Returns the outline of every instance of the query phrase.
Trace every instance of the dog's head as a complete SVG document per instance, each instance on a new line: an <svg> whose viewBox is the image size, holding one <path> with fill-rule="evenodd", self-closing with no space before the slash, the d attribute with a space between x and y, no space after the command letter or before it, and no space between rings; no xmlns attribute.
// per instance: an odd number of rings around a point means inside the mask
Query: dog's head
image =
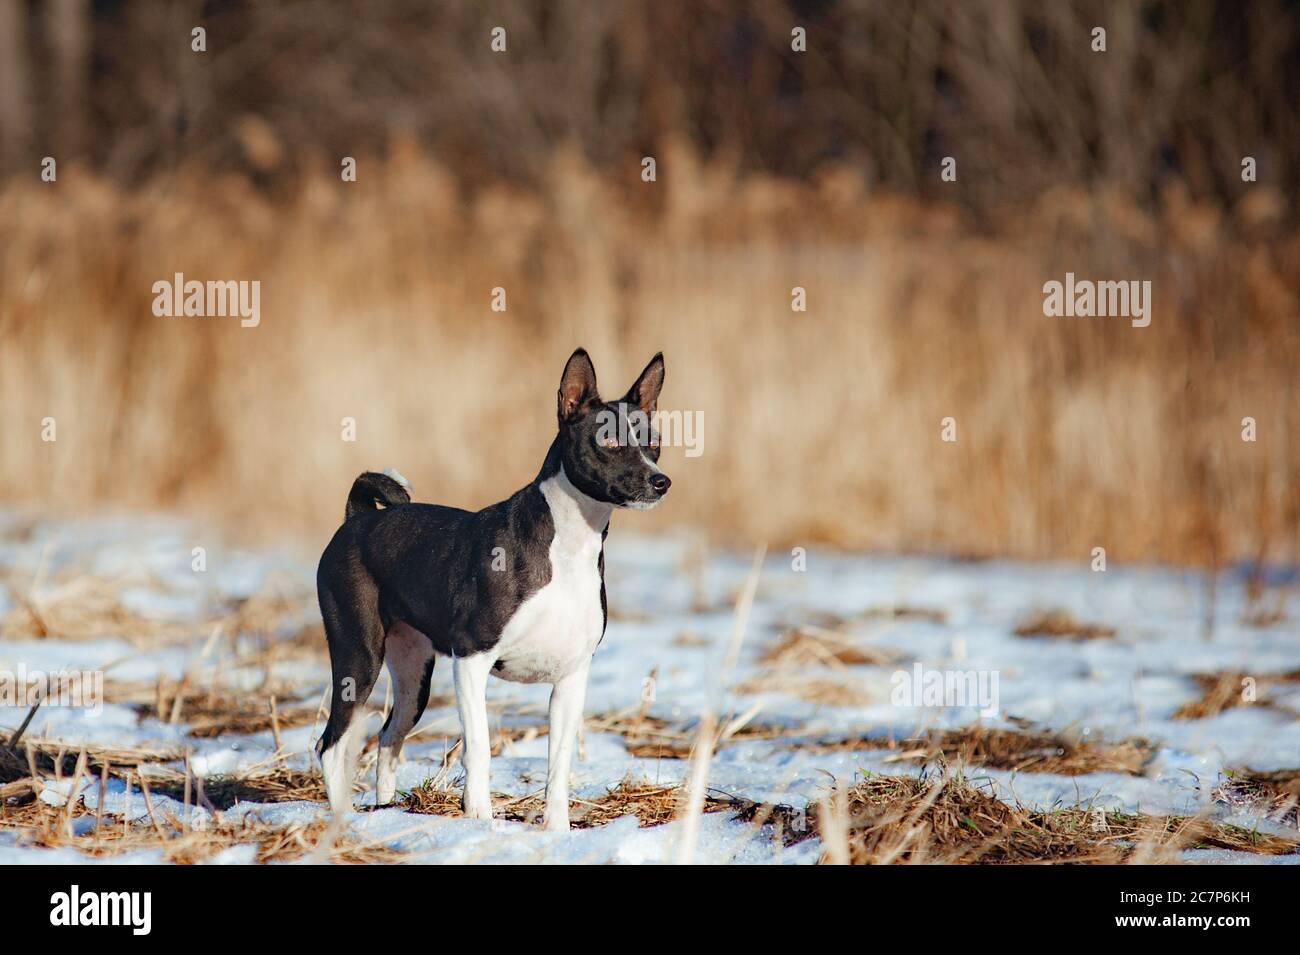
<svg viewBox="0 0 1300 955"><path fill-rule="evenodd" d="M562 464L571 483L589 497L617 506L648 509L658 504L672 483L658 466L659 437L653 426L656 403L665 378L662 353L655 355L623 398L606 403L598 395L595 368L584 349L576 350L566 364L558 391L559 444Z"/></svg>

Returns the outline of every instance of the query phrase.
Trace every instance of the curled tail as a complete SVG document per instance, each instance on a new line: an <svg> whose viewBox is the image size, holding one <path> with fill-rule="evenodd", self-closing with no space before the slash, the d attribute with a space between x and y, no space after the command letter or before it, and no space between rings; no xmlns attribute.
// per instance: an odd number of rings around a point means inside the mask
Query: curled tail
<svg viewBox="0 0 1300 955"><path fill-rule="evenodd" d="M365 472L355 480L348 497L345 512L345 520L364 510L375 510L377 504L382 503L386 508L410 502L409 485L401 475L391 469L383 473Z"/></svg>

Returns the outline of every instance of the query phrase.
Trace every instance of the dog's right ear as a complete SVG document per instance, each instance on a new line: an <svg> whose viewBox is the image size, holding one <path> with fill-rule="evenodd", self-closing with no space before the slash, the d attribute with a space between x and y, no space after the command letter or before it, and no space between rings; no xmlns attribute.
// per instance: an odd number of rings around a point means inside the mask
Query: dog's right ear
<svg viewBox="0 0 1300 955"><path fill-rule="evenodd" d="M591 404L599 401L595 369L584 348L578 348L569 358L564 370L558 392L558 417L561 423L576 417Z"/></svg>

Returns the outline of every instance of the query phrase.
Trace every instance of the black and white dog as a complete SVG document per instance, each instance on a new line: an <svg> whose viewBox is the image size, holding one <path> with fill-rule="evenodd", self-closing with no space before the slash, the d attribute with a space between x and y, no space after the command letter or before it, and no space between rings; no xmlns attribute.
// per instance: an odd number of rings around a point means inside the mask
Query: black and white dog
<svg viewBox="0 0 1300 955"><path fill-rule="evenodd" d="M330 804L337 812L351 808L352 769L364 720L358 718L386 661L393 684L393 705L381 733L378 760L378 804L390 803L395 795L397 763L403 741L425 709L435 656L450 657L463 736L464 810L471 818L490 819L489 740L485 695L489 673L510 681L552 683L545 821L547 828L567 829L570 761L582 716L590 660L607 624L603 547L614 507L651 508L663 498L671 482L658 466L659 441L650 423L664 379L663 355L656 354L621 401L604 403L598 394L595 370L585 350L577 349L566 363L558 393L558 433L535 480L505 500L477 512L412 502L403 484L384 474L366 472L356 479L347 500L345 521L325 549L317 571L318 595L330 653L333 679L330 717L318 745Z"/></svg>

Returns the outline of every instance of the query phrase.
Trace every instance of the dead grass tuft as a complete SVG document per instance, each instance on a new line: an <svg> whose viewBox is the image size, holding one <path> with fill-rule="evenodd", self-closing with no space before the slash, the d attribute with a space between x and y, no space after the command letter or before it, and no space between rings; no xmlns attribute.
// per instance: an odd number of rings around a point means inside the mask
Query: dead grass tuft
<svg viewBox="0 0 1300 955"><path fill-rule="evenodd" d="M494 757L498 756L511 747L548 735L549 726L543 725L533 725L521 727L509 727L502 725L493 732L490 738L490 754Z"/></svg>
<svg viewBox="0 0 1300 955"><path fill-rule="evenodd" d="M93 640L109 636L123 639L141 647L192 641L198 634L215 636L214 631L233 637L250 638L258 647L259 657L236 662L240 665L267 663L282 657L323 657L327 651L321 624L315 622L294 627L294 622L315 614L315 595L273 575L259 592L215 608L205 608L193 619L180 620L141 612L130 607L121 596L130 589L145 587L165 593L168 588L148 573L137 568L111 578L66 568L53 583L8 583L15 605L0 621L0 629L8 638L29 639Z"/></svg>
<svg viewBox="0 0 1300 955"><path fill-rule="evenodd" d="M317 718L319 705L285 705L284 698L296 695L290 687L279 687L280 693L261 691L234 691L214 686L207 689L191 687L188 680L174 681L160 680L151 686L115 685L105 687L105 698L115 703L130 701L140 719L151 717L173 724L188 723L188 735L194 738L213 738L229 734L244 734L268 731L278 732L283 729L312 724ZM141 695L152 693L147 702L140 701Z"/></svg>
<svg viewBox="0 0 1300 955"><path fill-rule="evenodd" d="M684 630L677 633L672 641L672 645L676 647L687 648L703 648L713 646L713 640L710 638L692 630Z"/></svg>
<svg viewBox="0 0 1300 955"><path fill-rule="evenodd" d="M150 792L216 810L227 809L240 802L266 803L296 801L325 801L326 796L320 772L291 769L280 762L274 762L237 775L218 775L202 778L177 770L161 764L181 762L186 756L173 750L84 746L74 752L63 742L34 738L23 740L21 752L0 744L0 784L8 784L2 792L12 787L12 795L22 797L24 786L35 782L32 794L39 792L45 778L66 779L83 772L121 778L138 787L140 767L150 767L146 782Z"/></svg>
<svg viewBox="0 0 1300 955"><path fill-rule="evenodd" d="M316 593L300 589L297 585L277 577L265 583L258 592L232 601L221 610L220 617L227 632L269 638L277 635L288 619L302 616L304 611L315 612ZM319 633L320 641L316 644L322 652L326 649L322 625L310 623L296 629L291 638L306 640Z"/></svg>
<svg viewBox="0 0 1300 955"><path fill-rule="evenodd" d="M1018 626L1014 632L1019 637L1042 637L1065 638L1073 640L1109 639L1116 635L1115 628L1104 625L1078 622L1067 610L1056 609L1037 612Z"/></svg>
<svg viewBox="0 0 1300 955"><path fill-rule="evenodd" d="M255 862L292 862L311 855L322 861L355 864L402 862L404 855L381 845L360 841L345 828L335 829L324 819L274 826L251 816L227 818L218 813L198 828L186 825L161 809L151 813L148 820L125 823L113 813L96 817L96 824L71 831L67 821L94 815L79 797L71 807L55 807L36 799L18 808L0 808L0 829L18 830L20 844L58 848L74 848L92 856L111 856L131 852L160 850L165 861L181 864L194 864L209 861L222 851L240 845L255 845Z"/></svg>
<svg viewBox="0 0 1300 955"><path fill-rule="evenodd" d="M1267 587L1262 577L1264 563L1262 556L1255 562L1255 570L1248 578L1246 584L1247 603L1240 620L1243 625L1256 628L1269 628L1288 620L1287 603L1291 595L1292 588L1284 586L1272 588Z"/></svg>
<svg viewBox="0 0 1300 955"><path fill-rule="evenodd" d="M629 754L639 758L685 759L690 757L698 738L698 726L690 722L674 724L660 718L646 715L643 708L636 708L588 718L585 724L590 731L613 733L622 736ZM774 739L789 735L789 730L752 722L752 712L721 721L714 743L715 749L731 743L747 740Z"/></svg>
<svg viewBox="0 0 1300 955"><path fill-rule="evenodd" d="M874 607L865 611L862 615L864 619L923 620L937 624L944 624L947 620L947 612L938 608L922 607L906 605L893 605L891 606Z"/></svg>
<svg viewBox="0 0 1300 955"><path fill-rule="evenodd" d="M1288 619L1285 610L1279 606L1275 608L1262 608L1243 614L1241 621L1244 625L1256 628L1270 628Z"/></svg>
<svg viewBox="0 0 1300 955"><path fill-rule="evenodd" d="M589 718L586 723L589 729L622 735L628 754L640 758L654 758L685 759L690 757L697 735L684 726L672 724L663 719L635 712L631 713L621 713Z"/></svg>
<svg viewBox="0 0 1300 955"><path fill-rule="evenodd" d="M941 759L947 762L1005 770L1073 776L1096 772L1115 772L1140 775L1156 748L1145 739L1131 738L1115 743L1081 739L1064 734L1039 733L973 726L952 730L931 732L919 737L896 741L873 737L850 739L817 745L818 749L843 750L869 748L899 750L890 760L928 762Z"/></svg>
<svg viewBox="0 0 1300 955"><path fill-rule="evenodd" d="M298 627L286 636L276 641L276 646L287 652L303 656L316 656L328 660L328 647L323 625L319 622L312 622Z"/></svg>
<svg viewBox="0 0 1300 955"><path fill-rule="evenodd" d="M684 788L678 785L660 785L624 779L597 800L572 799L570 805L571 825L575 828L590 828L602 826L627 815L636 815L643 829L671 821L680 814L685 796ZM410 813L461 816L460 791L442 788L431 780L410 793L403 805ZM495 794L496 815L510 820L528 823L541 822L545 801L540 793L523 797L511 797ZM730 800L706 800L705 812L725 811L733 807Z"/></svg>
<svg viewBox="0 0 1300 955"><path fill-rule="evenodd" d="M420 814L462 816L460 788L447 788L431 779L410 791L401 805L409 812ZM497 794L494 798L506 798Z"/></svg>
<svg viewBox="0 0 1300 955"><path fill-rule="evenodd" d="M1182 705L1172 715L1173 719L1181 720L1200 719L1216 715L1241 704L1242 698L1244 673L1236 672L1223 672L1215 674L1206 674L1198 675L1194 678L1202 692L1199 698Z"/></svg>
<svg viewBox="0 0 1300 955"><path fill-rule="evenodd" d="M240 802L270 803L303 800L323 802L326 794L319 773L295 771L279 764L237 777L199 778L159 766L140 751L99 749L92 759L90 747L81 749L74 758L62 749L53 752L31 739L24 745L24 777L0 784L0 830L17 831L20 844L72 848L97 856L160 849L164 860L179 863L200 863L233 846L253 844L256 862L292 861L310 853L321 861L365 863L402 861L403 856L380 845L358 841L345 828L321 819L283 825L266 824L254 814L230 818L223 813ZM129 822L117 814L93 812L84 805L85 793L112 776L125 777L135 806L143 804L147 817ZM58 790L70 783L73 796L54 806L38 798L52 776ZM6 775L17 768L14 749L6 744L0 752ZM157 797L168 796L184 804L183 819L177 818ZM84 825L85 817L94 815L94 826ZM190 807L207 811L191 817ZM140 767L150 762L150 772L143 775Z"/></svg>
<svg viewBox="0 0 1300 955"><path fill-rule="evenodd" d="M25 737L15 753L10 753L10 760L15 755L22 760L23 776L27 775L29 766L34 764L39 774L67 775L73 772L80 754L85 753L87 766L94 771L107 764L110 768L131 767L180 761L185 758L184 753L176 749L167 748L123 747L82 744L74 750L65 740Z"/></svg>
<svg viewBox="0 0 1300 955"><path fill-rule="evenodd" d="M846 681L817 677L802 677L792 678L788 672L765 671L732 687L735 693L749 695L776 693L786 694L806 702L833 707L851 707L869 705L873 699L860 688Z"/></svg>
<svg viewBox="0 0 1300 955"><path fill-rule="evenodd" d="M1173 714L1173 719L1188 720L1208 718L1242 705L1273 706L1267 695L1268 688L1283 683L1292 683L1300 681L1300 671L1284 673L1256 675L1238 671L1223 671L1218 673L1198 674L1194 678L1202 692L1200 697L1182 705ZM1253 699L1247 699L1246 690L1249 685L1256 694Z"/></svg>
<svg viewBox="0 0 1300 955"><path fill-rule="evenodd" d="M842 792L843 818L832 823L824 806L812 806L806 811L747 802L739 805L738 819L776 821L787 845L831 831L833 824L847 831L849 858L855 864L908 863L982 864L1029 863L1116 863L1132 861L1173 861L1180 849L1216 847L1274 855L1300 852L1300 843L1194 817L1137 816L1124 813L1068 809L1045 812L1012 807L965 780L948 777L917 778L873 777Z"/></svg>
<svg viewBox="0 0 1300 955"><path fill-rule="evenodd" d="M806 625L784 631L779 639L765 649L759 659L761 663L776 667L803 667L815 665L837 667L852 665L881 665L897 661L899 655L892 651L869 647L835 630Z"/></svg>
<svg viewBox="0 0 1300 955"><path fill-rule="evenodd" d="M1293 769L1268 772L1258 772L1247 769L1243 770L1227 771L1226 778L1213 792L1213 797L1216 801L1229 806L1239 806L1261 814L1269 820L1300 829L1300 770Z"/></svg>
<svg viewBox="0 0 1300 955"><path fill-rule="evenodd" d="M193 800L219 810L228 809L240 803L278 803L300 801L325 802L327 797L321 775L317 770L304 771L276 765L260 768L247 774L211 776L203 779L191 778L191 792ZM179 773L149 779L150 790L180 800L185 798L185 776Z"/></svg>
<svg viewBox="0 0 1300 955"><path fill-rule="evenodd" d="M140 645L177 640L193 636L195 624L155 618L130 609L119 598L125 587L141 581L109 579L91 575L78 575L56 584L32 592L11 585L10 590L16 605L0 622L0 629L9 639L34 639L89 640L112 636Z"/></svg>

